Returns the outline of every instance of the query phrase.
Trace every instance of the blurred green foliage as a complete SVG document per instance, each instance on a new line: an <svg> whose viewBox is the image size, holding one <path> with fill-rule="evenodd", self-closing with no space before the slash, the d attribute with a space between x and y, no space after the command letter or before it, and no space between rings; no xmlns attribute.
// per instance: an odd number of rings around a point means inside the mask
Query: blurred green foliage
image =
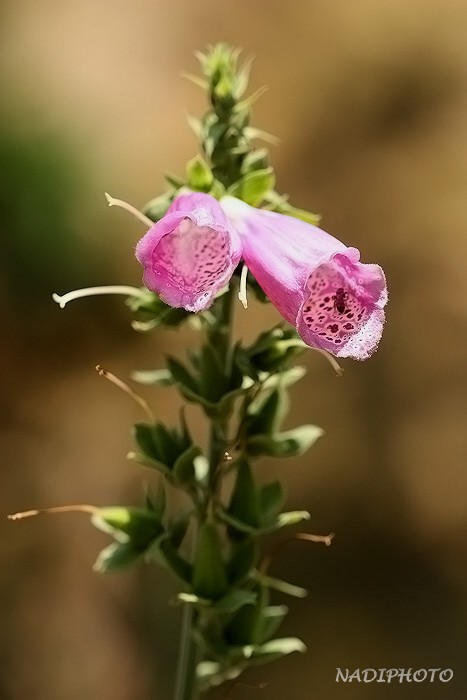
<svg viewBox="0 0 467 700"><path fill-rule="evenodd" d="M15 310L22 312L33 307L36 312L39 307L50 304L50 295L55 290L80 286L88 275L91 262L88 250L86 257L80 245L79 230L82 226L84 217L80 215L80 202L84 201L85 187L85 171L76 150L64 135L51 132L20 133L4 122L0 124L0 232L3 242L3 253L0 260L0 273L5 279L8 293Z"/></svg>

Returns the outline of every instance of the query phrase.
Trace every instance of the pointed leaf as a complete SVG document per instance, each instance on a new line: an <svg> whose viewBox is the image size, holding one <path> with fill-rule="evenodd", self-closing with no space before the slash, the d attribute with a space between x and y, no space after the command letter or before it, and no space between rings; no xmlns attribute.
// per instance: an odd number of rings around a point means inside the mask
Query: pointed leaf
<svg viewBox="0 0 467 700"><path fill-rule="evenodd" d="M270 588L294 597L301 598L307 597L308 591L303 588L282 580L268 576L264 574L259 574L258 577L262 584Z"/></svg>
<svg viewBox="0 0 467 700"><path fill-rule="evenodd" d="M187 389L195 394L199 394L199 389L197 381L195 379L181 362L172 357L168 356L167 361L168 368L176 382L180 384L182 387Z"/></svg>
<svg viewBox="0 0 467 700"><path fill-rule="evenodd" d="M219 600L212 606L212 610L219 614L223 614L234 613L241 609L242 607L247 605L251 606L256 602L257 594L253 591L249 590L233 589L227 593L224 597Z"/></svg>
<svg viewBox="0 0 467 700"><path fill-rule="evenodd" d="M95 527L111 534L121 542L130 542L134 548L141 550L148 546L150 542L160 536L163 531L163 527L154 511L143 508L133 507L113 506L115 507L105 507L97 509L91 517L91 521Z"/></svg>
<svg viewBox="0 0 467 700"><path fill-rule="evenodd" d="M250 658L252 663L259 664L267 663L287 655L294 652L306 653L307 649L305 645L299 638L290 637L286 638L272 640L260 646L255 646Z"/></svg>
<svg viewBox="0 0 467 700"><path fill-rule="evenodd" d="M100 573L105 573L119 571L133 564L141 555L141 551L135 550L131 543L124 543L114 542L102 550L99 554L93 566L93 570Z"/></svg>
<svg viewBox="0 0 467 700"><path fill-rule="evenodd" d="M196 191L207 192L209 191L213 182L213 174L208 164L201 156L197 155L187 163L186 172L187 183L190 188Z"/></svg>
<svg viewBox="0 0 467 700"><path fill-rule="evenodd" d="M275 177L273 169L270 167L262 169L254 170L247 173L227 190L229 194L242 200L252 206L256 206L260 205L268 191L274 187Z"/></svg>
<svg viewBox="0 0 467 700"><path fill-rule="evenodd" d="M314 425L304 425L286 432L277 434L275 436L265 435L255 435L247 439L247 451L252 456L260 456L264 455L281 458L301 455L309 449L324 432L322 429Z"/></svg>
<svg viewBox="0 0 467 700"><path fill-rule="evenodd" d="M173 466L173 473L178 482L183 485L193 485L196 480L194 462L195 458L201 455L201 450L197 445L192 445L178 457Z"/></svg>
<svg viewBox="0 0 467 700"><path fill-rule="evenodd" d="M276 632L280 626L288 611L287 605L277 605L275 606L268 606L263 610L258 626L258 639L259 643L263 643L271 638Z"/></svg>
<svg viewBox="0 0 467 700"><path fill-rule="evenodd" d="M169 370L162 368L164 369L144 370L139 370L131 372L131 378L138 383L146 385L167 386L172 386L175 382Z"/></svg>
<svg viewBox="0 0 467 700"><path fill-rule="evenodd" d="M218 534L215 527L210 523L205 523L200 527L196 549L196 554L194 562L192 587L195 594L203 598L217 600L223 597L227 593L228 585L221 550L221 546Z"/></svg>
<svg viewBox="0 0 467 700"><path fill-rule="evenodd" d="M271 519L276 517L284 502L285 498L281 482L277 481L270 482L261 487L259 495L261 518L262 524L267 524Z"/></svg>
<svg viewBox="0 0 467 700"><path fill-rule="evenodd" d="M245 539L242 541L234 544L232 548L232 554L226 566L226 570L228 579L231 584L239 581L246 577L254 567L256 563L258 555L258 547L256 542L252 539Z"/></svg>
<svg viewBox="0 0 467 700"><path fill-rule="evenodd" d="M169 536L166 535L155 541L147 550L144 557L148 561L154 561L166 567L186 583L190 584L192 579L193 571L191 564L180 555L170 540Z"/></svg>
<svg viewBox="0 0 467 700"><path fill-rule="evenodd" d="M238 461L237 471L237 475L228 510L229 515L251 527L256 528L259 523L259 511L258 496L250 464L245 458L241 457Z"/></svg>

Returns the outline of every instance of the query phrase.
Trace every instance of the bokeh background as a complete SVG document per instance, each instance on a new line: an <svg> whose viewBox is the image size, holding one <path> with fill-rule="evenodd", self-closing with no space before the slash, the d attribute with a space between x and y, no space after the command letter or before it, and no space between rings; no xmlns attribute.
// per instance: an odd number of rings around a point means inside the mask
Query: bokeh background
<svg viewBox="0 0 467 700"><path fill-rule="evenodd" d="M104 190L140 206L161 190L163 172L180 172L198 147L184 116L204 111L203 95L179 74L197 69L193 51L222 39L255 56L252 87L270 86L254 110L255 124L282 138L271 154L280 187L296 205L323 213L323 227L363 252L364 261L379 262L386 270L391 294L386 331L379 352L365 364L345 362L345 376L337 379L319 354L307 354L308 375L295 392L291 422L317 422L327 433L306 457L279 464L263 461L258 468L259 475L282 474L289 485L289 506L311 510L311 531L337 533L332 548L297 543L282 551L272 568L311 590L306 601L289 600L292 611L282 631L301 636L310 648L307 657L292 657L246 674L249 684L269 683L263 691L237 686L229 697L309 700L369 698L459 699L467 697L467 565L466 379L467 319L467 5L461 0L331 0L197 0L33 0L3 0L1 5L0 206L0 452L0 698L4 700L161 700L171 696L181 611L167 604L177 587L165 572L143 566L122 575L101 577L90 570L96 554L109 540L77 514L10 523L3 516L17 510L67 503L139 503L150 474L126 461L131 423L141 418L135 405L93 372L97 362L126 379L132 369L158 366L165 352L182 353L190 339L185 333L134 334L120 298L77 301L62 311L51 301L51 293L88 285L112 283L139 284L141 273L132 252L142 228L123 212L105 207ZM336 668L453 668L455 676L449 684L335 684ZM246 337L276 319L274 310L254 307L239 311L238 333ZM169 418L177 411L169 389L145 391L157 411ZM203 430L195 409L189 409L199 431Z"/></svg>

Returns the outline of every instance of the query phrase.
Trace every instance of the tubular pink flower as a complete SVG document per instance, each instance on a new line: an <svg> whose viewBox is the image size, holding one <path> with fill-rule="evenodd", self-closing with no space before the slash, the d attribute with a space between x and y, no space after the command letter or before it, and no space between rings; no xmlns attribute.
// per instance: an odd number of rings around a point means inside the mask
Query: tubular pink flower
<svg viewBox="0 0 467 700"><path fill-rule="evenodd" d="M316 227L289 216L254 208L232 197L221 199L221 205L242 239L244 261L263 290L282 315L295 327L302 338L309 346L329 351L338 357L350 357L360 360L368 358L376 349L381 336L385 318L383 309L387 301L387 291L384 273L379 265L359 263L360 253L356 248L349 248L329 234Z"/></svg>
<svg viewBox="0 0 467 700"><path fill-rule="evenodd" d="M173 307L182 307L189 311L196 312L206 309L212 302L214 297L228 282L241 257L241 242L238 233L230 227L218 201L210 195L201 193L189 193L181 195L174 201L164 217L153 226L149 230L137 244L135 254L144 269L143 280L149 290L157 292L163 301Z"/></svg>

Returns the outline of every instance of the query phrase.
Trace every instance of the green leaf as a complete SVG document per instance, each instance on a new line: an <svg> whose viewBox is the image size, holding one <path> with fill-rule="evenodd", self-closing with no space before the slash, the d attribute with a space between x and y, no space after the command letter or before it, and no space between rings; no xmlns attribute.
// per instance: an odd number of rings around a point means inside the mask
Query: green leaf
<svg viewBox="0 0 467 700"><path fill-rule="evenodd" d="M185 509L179 512L167 528L171 542L177 550L178 550L182 543L188 530L190 519L193 514L193 510L191 509Z"/></svg>
<svg viewBox="0 0 467 700"><path fill-rule="evenodd" d="M254 403L250 404L247 413L249 417L247 423L247 430L246 428L247 439L258 434L271 435L277 431L288 411L290 402L287 392L280 384L277 388L270 392L267 391L259 394Z"/></svg>
<svg viewBox="0 0 467 700"><path fill-rule="evenodd" d="M144 370L139 370L131 372L131 379L141 384L147 385L166 386L170 386L175 383L174 379L168 369L162 368L164 369Z"/></svg>
<svg viewBox="0 0 467 700"><path fill-rule="evenodd" d="M147 550L144 557L148 561L154 561L166 567L187 584L191 584L193 573L193 569L190 563L183 558L178 552L176 548L170 540L170 535L165 535L154 542Z"/></svg>
<svg viewBox="0 0 467 700"><path fill-rule="evenodd" d="M164 176L166 180L169 184L172 187L176 190L179 190L181 188L186 184L183 179L182 179L178 176L171 174L167 174L167 172Z"/></svg>
<svg viewBox="0 0 467 700"><path fill-rule="evenodd" d="M161 521L165 513L166 508L167 504L167 499L165 487L163 480L159 478L156 492L154 496L150 493L146 493L146 499L149 510L150 508L154 513L155 517L160 521Z"/></svg>
<svg viewBox="0 0 467 700"><path fill-rule="evenodd" d="M199 395L199 387L196 380L181 362L172 357L169 356L166 358L169 371L174 379L180 386L196 395Z"/></svg>
<svg viewBox="0 0 467 700"><path fill-rule="evenodd" d="M103 531L111 534L121 542L130 542L134 548L142 550L149 545L151 541L162 535L163 527L154 511L143 508L115 506L113 507L105 507L97 509L91 516L91 521L95 527Z"/></svg>
<svg viewBox="0 0 467 700"><path fill-rule="evenodd" d="M236 543L232 547L232 554L226 565L226 572L230 584L236 583L246 577L255 566L258 556L258 547L256 542L252 539L248 538Z"/></svg>
<svg viewBox="0 0 467 700"><path fill-rule="evenodd" d="M228 585L221 550L221 546L218 534L216 528L210 522L202 524L199 531L193 570L193 579L192 584L194 593L200 597L213 600L217 600L223 597L227 593Z"/></svg>
<svg viewBox="0 0 467 700"><path fill-rule="evenodd" d="M197 685L202 693L212 687L214 687L219 685L226 681L233 680L241 674L245 667L244 663L237 665L230 665L226 667L218 662L207 660L199 663L196 668Z"/></svg>
<svg viewBox="0 0 467 700"><path fill-rule="evenodd" d="M136 550L131 543L124 543L114 542L102 550L99 554L93 566L93 570L100 573L107 573L121 570L128 567L136 561L142 555L141 551Z"/></svg>
<svg viewBox="0 0 467 700"><path fill-rule="evenodd" d="M155 459L149 457L145 454L141 452L130 451L127 455L127 459L129 460L150 468L155 469L165 476L169 482L173 484L174 480L173 475L170 469L166 465L159 461Z"/></svg>
<svg viewBox="0 0 467 700"><path fill-rule="evenodd" d="M285 498L282 486L280 482L277 479L276 481L270 482L261 487L259 492L259 496L261 519L262 524L267 524L271 519L276 517L280 510L284 502Z"/></svg>
<svg viewBox="0 0 467 700"><path fill-rule="evenodd" d="M220 363L217 353L210 343L206 343L201 350L199 358L200 384L200 394L209 402L215 404L223 397L227 386L227 378L225 373L225 369Z"/></svg>
<svg viewBox="0 0 467 700"><path fill-rule="evenodd" d="M228 194L238 198L253 206L259 206L264 199L267 192L274 187L275 179L273 168L269 167L261 169L254 170L247 173L233 185L228 190Z"/></svg>
<svg viewBox="0 0 467 700"><path fill-rule="evenodd" d="M288 595L299 598L306 598L309 592L303 588L290 583L258 572L257 577L262 584L267 587Z"/></svg>
<svg viewBox="0 0 467 700"><path fill-rule="evenodd" d="M256 602L257 594L250 590L233 589L227 593L224 597L219 600L212 606L212 610L219 614L223 614L234 613L241 609L242 607L247 605L251 606Z"/></svg>
<svg viewBox="0 0 467 700"><path fill-rule="evenodd" d="M258 629L257 634L259 643L263 643L271 638L277 631L288 612L287 606L283 605L278 605L274 606L269 606L263 609L261 616L258 623Z"/></svg>
<svg viewBox="0 0 467 700"><path fill-rule="evenodd" d="M160 220L166 213L171 204L173 197L172 192L166 192L166 193L150 200L150 201L145 204L142 210L145 215L153 221L156 222Z"/></svg>
<svg viewBox="0 0 467 700"><path fill-rule="evenodd" d="M256 628L261 611L261 598L256 598L256 605L250 605L240 608L224 629L224 635L229 645L236 646L250 644L254 641Z"/></svg>
<svg viewBox="0 0 467 700"><path fill-rule="evenodd" d="M182 602L187 604L201 607L206 608L211 606L211 601L200 597L194 594L189 593L185 592L181 592L177 594L177 598Z"/></svg>
<svg viewBox="0 0 467 700"><path fill-rule="evenodd" d="M133 426L133 435L138 446L144 455L151 460L170 467L177 456L178 451L172 436L164 425L160 423L153 424L143 423L138 423Z"/></svg>
<svg viewBox="0 0 467 700"><path fill-rule="evenodd" d="M268 166L268 152L266 148L262 148L249 151L242 162L241 171L243 175L251 171L263 170L267 170Z"/></svg>
<svg viewBox="0 0 467 700"><path fill-rule="evenodd" d="M266 523L256 528L240 520L221 508L218 508L217 513L218 517L230 526L239 532L254 536L270 533L274 532L286 526L294 525L310 518L308 511L295 511L287 513L282 513L274 520Z"/></svg>
<svg viewBox="0 0 467 700"><path fill-rule="evenodd" d="M310 519L310 512L303 510L301 511L293 511L280 513L277 517L275 527L274 529L278 529L287 526L291 526Z"/></svg>
<svg viewBox="0 0 467 700"><path fill-rule="evenodd" d="M229 515L233 516L237 520L251 527L256 528L259 523L259 511L258 496L250 464L244 457L240 457L237 463L237 475L228 510Z"/></svg>
<svg viewBox="0 0 467 700"><path fill-rule="evenodd" d="M192 445L177 458L173 466L173 473L178 482L183 485L193 485L196 480L196 477L194 463L195 458L201 455L201 450L197 445Z"/></svg>
<svg viewBox="0 0 467 700"><path fill-rule="evenodd" d="M259 664L267 663L287 655L294 652L306 653L307 649L304 643L299 638L290 637L289 638L275 639L259 646L255 646L251 655L250 659L252 663Z"/></svg>
<svg viewBox="0 0 467 700"><path fill-rule="evenodd" d="M257 457L265 455L280 458L296 456L303 454L309 449L324 432L321 428L313 425L304 425L286 432L280 433L274 436L268 435L256 435L252 436L247 439L246 448L249 455Z"/></svg>

